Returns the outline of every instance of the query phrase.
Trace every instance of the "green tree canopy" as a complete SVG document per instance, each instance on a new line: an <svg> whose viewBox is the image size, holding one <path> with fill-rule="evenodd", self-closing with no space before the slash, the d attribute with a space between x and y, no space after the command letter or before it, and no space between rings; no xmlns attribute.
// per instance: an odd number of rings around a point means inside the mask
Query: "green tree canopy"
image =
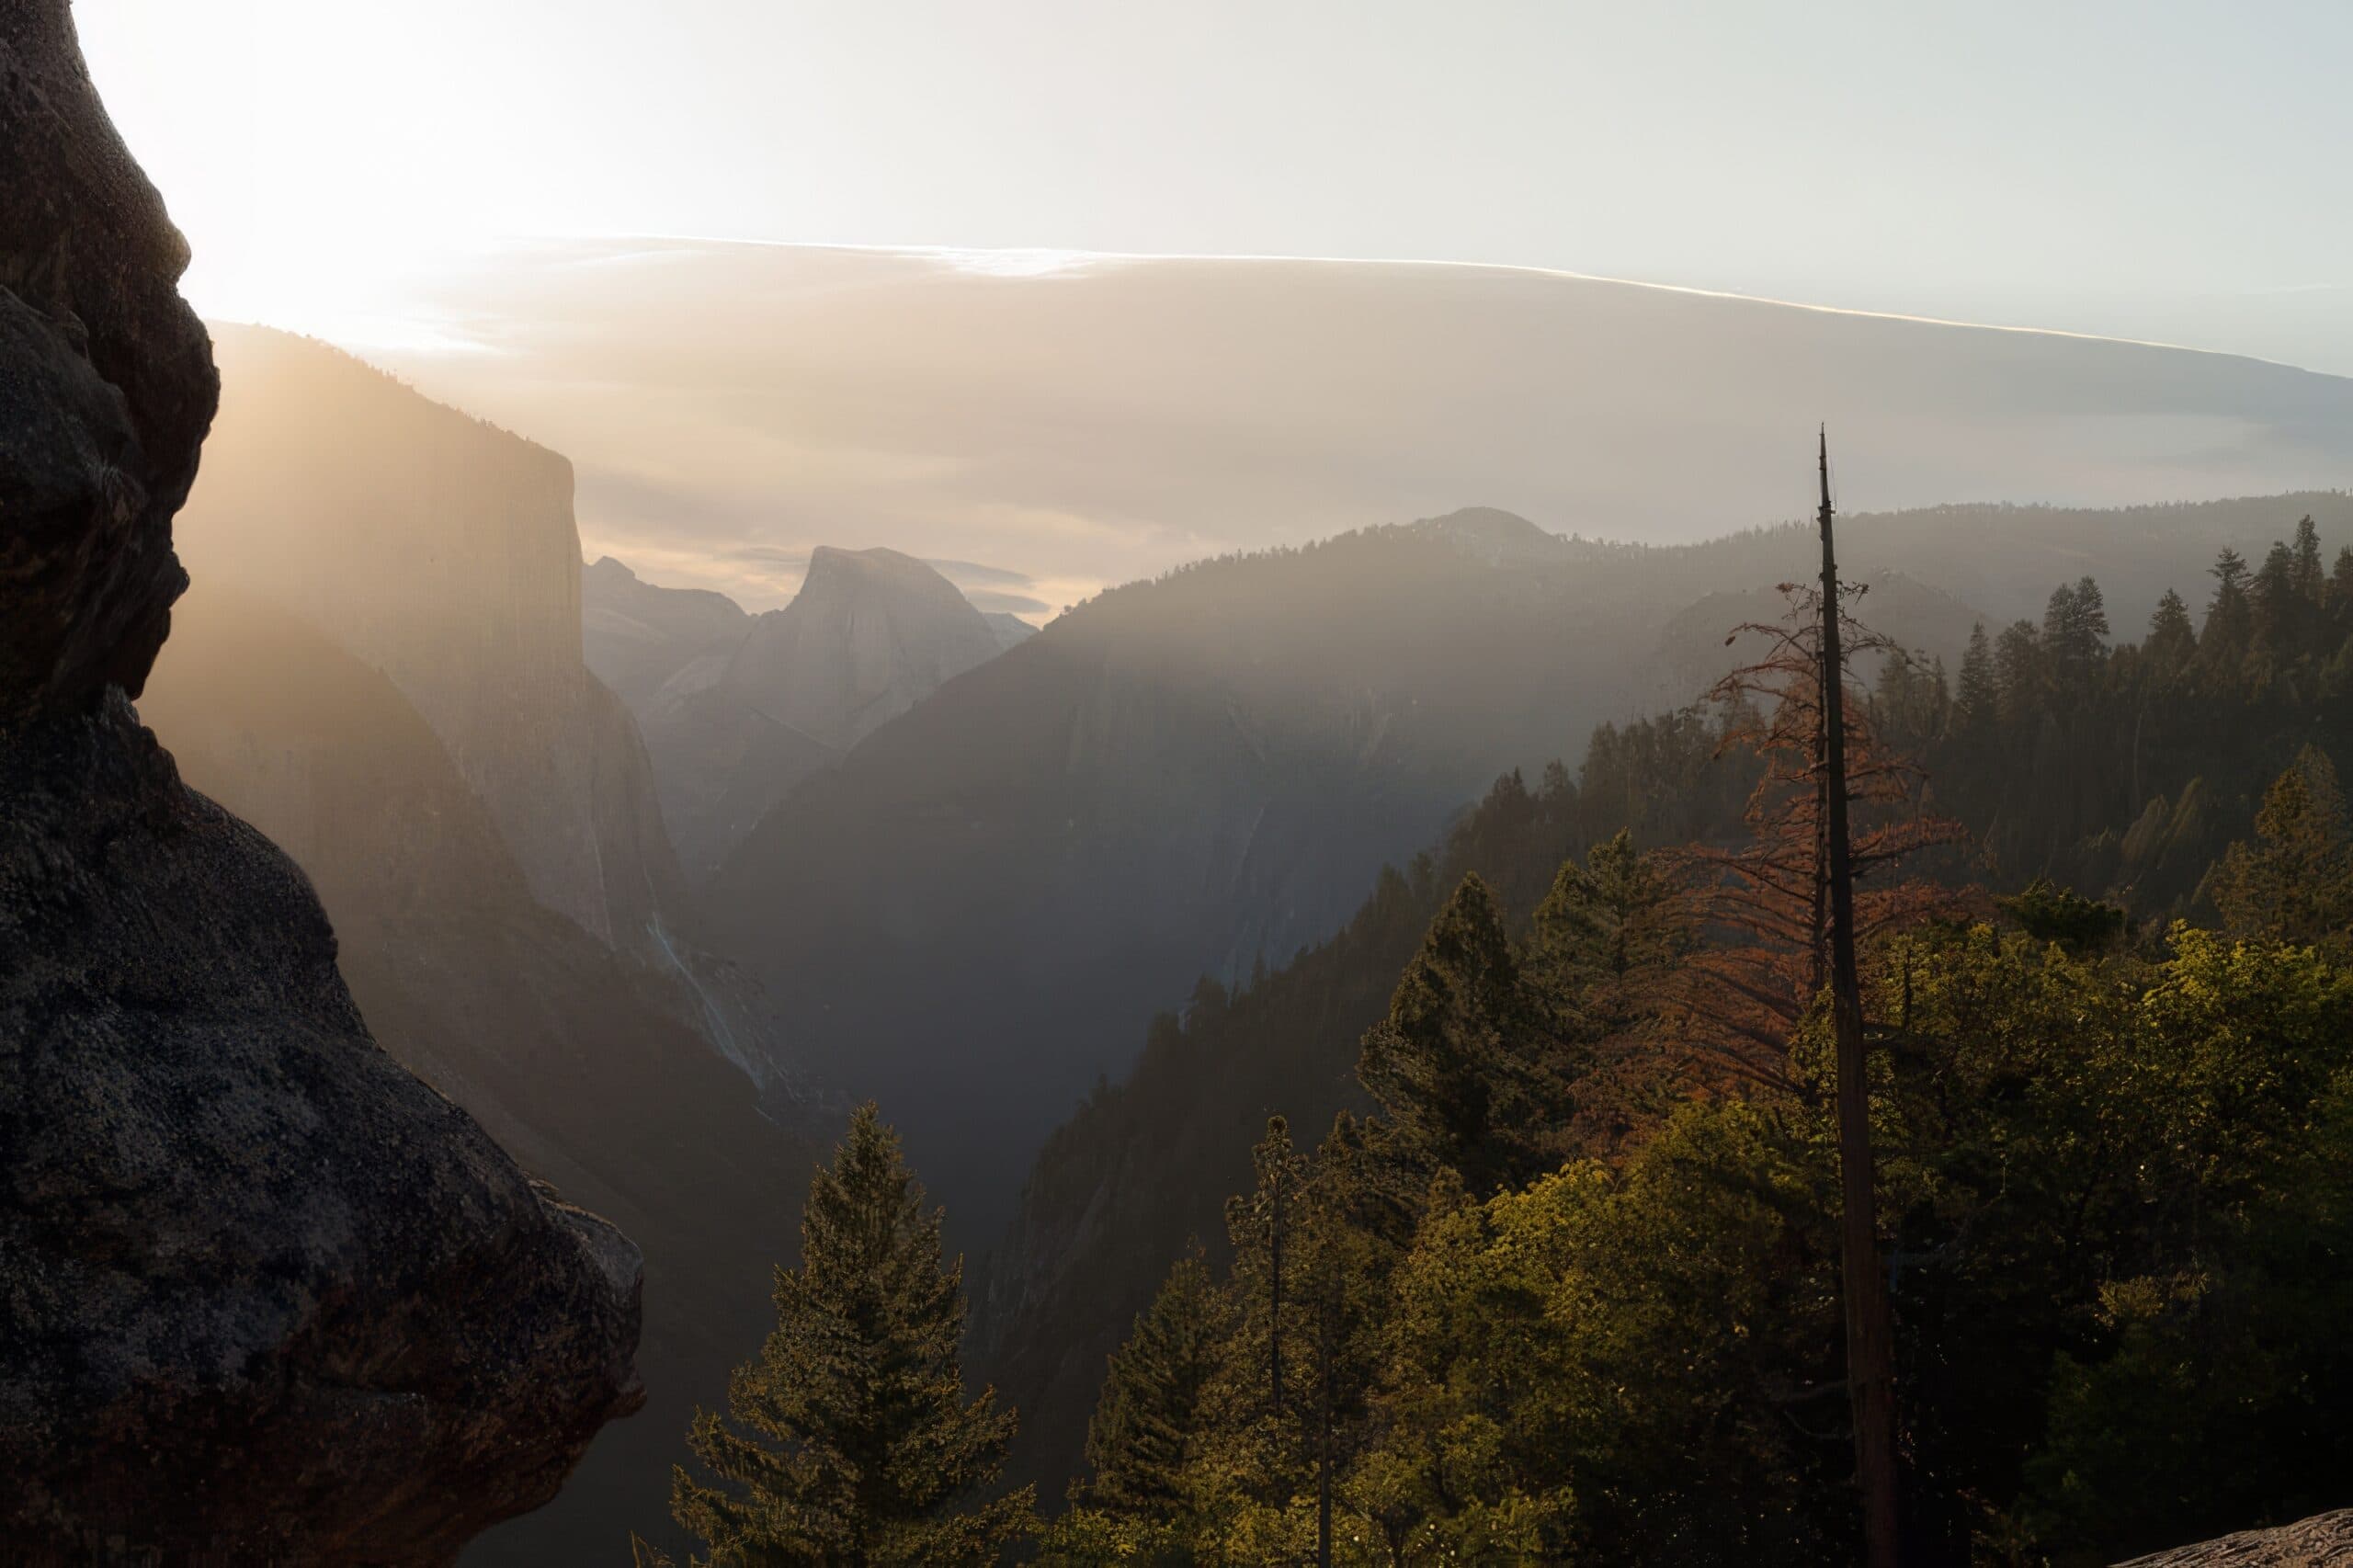
<svg viewBox="0 0 2353 1568"><path fill-rule="evenodd" d="M1521 979L1520 966L1488 884L1476 874L1467 876L1440 910L1395 989L1388 1016L1364 1037L1358 1074L1395 1131L1399 1152L1425 1173L1449 1166L1476 1192L1483 1193L1544 1167L1547 1124L1559 1122L1561 1067Z"/></svg>
<svg viewBox="0 0 2353 1568"><path fill-rule="evenodd" d="M1031 1489L989 1499L1017 1420L986 1392L966 1403L959 1358L965 1313L961 1261L943 1266L939 1211L932 1210L871 1102L858 1109L832 1165L814 1175L803 1213L801 1265L776 1271L777 1324L756 1360L738 1369L730 1386L729 1420L699 1411L689 1446L717 1483L703 1483L682 1467L674 1475L673 1515L707 1549L709 1568L884 1568L994 1563L1001 1548L1033 1528Z"/></svg>
<svg viewBox="0 0 2353 1568"><path fill-rule="evenodd" d="M2324 753L2308 744L2267 791L2256 823L2257 844L2234 843L2208 880L2206 892L2231 930L2301 942L2343 944L2353 933L2353 840L2348 840L2346 807L2334 766Z"/></svg>
<svg viewBox="0 0 2353 1568"><path fill-rule="evenodd" d="M1231 1309L1199 1248L1176 1262L1148 1311L1139 1316L1125 1346L1114 1356L1086 1443L1090 1477L1073 1487L1073 1500L1086 1506L1157 1522L1172 1521L1185 1509L1182 1472L1194 1453L1204 1419L1203 1399L1232 1336Z"/></svg>

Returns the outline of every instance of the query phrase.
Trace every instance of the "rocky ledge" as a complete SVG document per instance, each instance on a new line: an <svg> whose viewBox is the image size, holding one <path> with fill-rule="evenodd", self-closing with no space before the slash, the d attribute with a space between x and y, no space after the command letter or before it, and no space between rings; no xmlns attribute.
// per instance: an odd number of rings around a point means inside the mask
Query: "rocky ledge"
<svg viewBox="0 0 2353 1568"><path fill-rule="evenodd" d="M336 971L335 936L300 869L257 833L191 790L131 710L186 582L170 540L219 392L205 333L176 291L187 248L106 118L81 61L66 0L0 0L0 1556L14 1565L91 1562L442 1564L487 1525L548 1501L602 1423L638 1407L641 1258L618 1232L540 1188L456 1107L402 1070L372 1042Z"/></svg>
<svg viewBox="0 0 2353 1568"><path fill-rule="evenodd" d="M397 1066L369 1037L336 971L335 939L305 878L260 835L180 785L171 763L118 695L92 714L41 720L0 740L0 1534L15 1561L86 1562L107 1542L229 1562L438 1563L486 1526L549 1500L598 1426L642 1403L631 1361L639 1329L640 1259L615 1230L539 1190L462 1111Z"/></svg>
<svg viewBox="0 0 2353 1568"><path fill-rule="evenodd" d="M2276 1528L2253 1530L2135 1559L2117 1568L2319 1568L2323 1565L2353 1563L2353 1508L2321 1515Z"/></svg>

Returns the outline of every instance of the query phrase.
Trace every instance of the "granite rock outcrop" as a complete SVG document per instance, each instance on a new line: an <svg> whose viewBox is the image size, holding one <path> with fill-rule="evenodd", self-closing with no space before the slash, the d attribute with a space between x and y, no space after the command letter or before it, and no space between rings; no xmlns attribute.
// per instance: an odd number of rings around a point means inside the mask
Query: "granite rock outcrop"
<svg viewBox="0 0 2353 1568"><path fill-rule="evenodd" d="M2313 1568L2353 1562L2353 1509L2344 1509L2270 1528L2249 1530L2134 1559L2118 1568Z"/></svg>
<svg viewBox="0 0 2353 1568"><path fill-rule="evenodd" d="M308 881L267 839L191 790L132 710L186 582L171 534L219 394L207 335L176 290L188 249L105 115L80 55L67 0L0 0L0 1535L9 1561L444 1564L480 1529L551 1498L599 1426L637 1407L642 1261L620 1233L532 1181L468 1117L377 1048L336 971L336 940Z"/></svg>

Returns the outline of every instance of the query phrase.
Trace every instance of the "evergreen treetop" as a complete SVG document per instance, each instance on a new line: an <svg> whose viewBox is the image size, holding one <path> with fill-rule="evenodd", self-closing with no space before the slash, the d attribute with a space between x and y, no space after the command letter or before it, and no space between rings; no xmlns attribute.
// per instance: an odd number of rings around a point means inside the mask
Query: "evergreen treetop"
<svg viewBox="0 0 2353 1568"><path fill-rule="evenodd" d="M728 1420L699 1411L688 1437L693 1453L718 1481L709 1485L680 1467L674 1474L673 1516L709 1550L708 1568L764 1568L826 1564L855 1568L994 1563L1001 1547L1032 1528L1031 1490L989 1500L981 1496L997 1479L1017 1419L987 1392L967 1404L958 1359L965 1318L961 1261L943 1265L939 1211L929 1210L896 1140L870 1102L858 1109L832 1165L814 1174L803 1213L801 1265L776 1271L777 1324L757 1360L738 1369L730 1386Z"/></svg>

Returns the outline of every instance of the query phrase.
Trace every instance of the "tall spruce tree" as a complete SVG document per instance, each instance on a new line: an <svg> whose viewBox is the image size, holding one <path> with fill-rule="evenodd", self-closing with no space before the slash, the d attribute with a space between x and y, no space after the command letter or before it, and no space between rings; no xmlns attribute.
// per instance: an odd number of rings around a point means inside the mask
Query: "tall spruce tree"
<svg viewBox="0 0 2353 1568"><path fill-rule="evenodd" d="M2200 635L2200 663L2213 676L2234 678L2251 646L2254 632L2249 573L2245 559L2233 548L2223 547L2210 572L2216 585Z"/></svg>
<svg viewBox="0 0 2353 1568"><path fill-rule="evenodd" d="M2332 565L2325 599L2331 612L2341 624L2347 619L2353 619L2353 546L2342 546Z"/></svg>
<svg viewBox="0 0 2353 1568"><path fill-rule="evenodd" d="M2178 593L2169 588L2165 592L2152 616L2148 635L2143 646L2143 655L2162 676L2181 670L2196 655L2197 635L2186 604Z"/></svg>
<svg viewBox="0 0 2353 1568"><path fill-rule="evenodd" d="M1301 1193L1309 1175L1306 1157L1294 1146L1285 1117L1270 1117L1263 1138L1251 1153L1255 1181L1253 1193L1228 1200L1226 1218L1233 1250L1237 1361L1255 1369L1241 1380L1245 1403L1279 1422L1294 1398L1292 1384L1298 1374L1295 1275L1297 1260L1296 1230Z"/></svg>
<svg viewBox="0 0 2353 1568"><path fill-rule="evenodd" d="M2082 698L2099 669L2110 631L2102 594L2095 579L2086 574L2074 585L2055 590L2048 602L2040 640L2042 657L2051 686L2071 700Z"/></svg>
<svg viewBox="0 0 2353 1568"><path fill-rule="evenodd" d="M2024 722L2040 710L2043 682L2040 635L2033 622L2020 619L2001 632L1995 646L1995 666L1999 712L2004 722L2014 725Z"/></svg>
<svg viewBox="0 0 2353 1568"><path fill-rule="evenodd" d="M2286 542L2275 540L2254 576L2249 590L2253 618L2255 649L2274 670L2292 661L2304 639L2307 604L2297 588L2298 570L2294 553Z"/></svg>
<svg viewBox="0 0 2353 1568"><path fill-rule="evenodd" d="M801 1266L776 1271L777 1323L757 1360L738 1369L730 1386L730 1424L712 1412L697 1412L689 1447L719 1483L707 1485L681 1467L674 1472L673 1516L709 1550L708 1568L880 1568L995 1563L1001 1549L1034 1528L1032 1488L989 1499L1017 1422L987 1392L967 1403L958 1358L965 1315L961 1260L943 1266L939 1219L903 1160L898 1141L870 1102L857 1111L832 1165L815 1173L803 1212Z"/></svg>
<svg viewBox="0 0 2353 1568"><path fill-rule="evenodd" d="M2326 584L2316 525L2312 516L2308 514L2301 518L2295 529L2292 550L2294 561L2293 585L2298 596L2309 604L2319 605L2325 598Z"/></svg>
<svg viewBox="0 0 2353 1568"><path fill-rule="evenodd" d="M1962 735L1978 739L1991 733L1999 718L2000 694L1991 642L1982 621L1973 626L1961 665L1955 706Z"/></svg>
<svg viewBox="0 0 2353 1568"><path fill-rule="evenodd" d="M1137 1317L1130 1339L1109 1361L1108 1375L1086 1437L1086 1455L1091 1474L1071 1489L1074 1503L1106 1512L1165 1524L1180 1517L1186 1506L1182 1478L1206 1415L1202 1403L1232 1334L1231 1308L1198 1246L1173 1267L1148 1310Z"/></svg>
<svg viewBox="0 0 2353 1568"><path fill-rule="evenodd" d="M1661 858L1638 852L1627 829L1591 847L1582 864L1574 858L1563 862L1551 891L1537 911L1527 968L1531 980L1580 1038L1590 1042L1623 1034L1650 1015L1660 1002L1660 980L1695 939L1677 881Z"/></svg>
<svg viewBox="0 0 2353 1568"><path fill-rule="evenodd" d="M2268 790L2256 820L2257 844L2234 843L2209 876L2205 890L2227 926L2238 932L2304 943L2346 944L2353 936L2353 835L2348 835L2346 805L2334 766L2319 749L2307 745Z"/></svg>
<svg viewBox="0 0 2353 1568"><path fill-rule="evenodd" d="M1524 1180L1552 1164L1543 1153L1563 1116L1562 1065L1522 983L1519 965L1488 883L1474 873L1466 877L1437 915L1393 993L1389 1015L1364 1036L1358 1074L1394 1131L1400 1154L1425 1173L1450 1166L1477 1195Z"/></svg>

